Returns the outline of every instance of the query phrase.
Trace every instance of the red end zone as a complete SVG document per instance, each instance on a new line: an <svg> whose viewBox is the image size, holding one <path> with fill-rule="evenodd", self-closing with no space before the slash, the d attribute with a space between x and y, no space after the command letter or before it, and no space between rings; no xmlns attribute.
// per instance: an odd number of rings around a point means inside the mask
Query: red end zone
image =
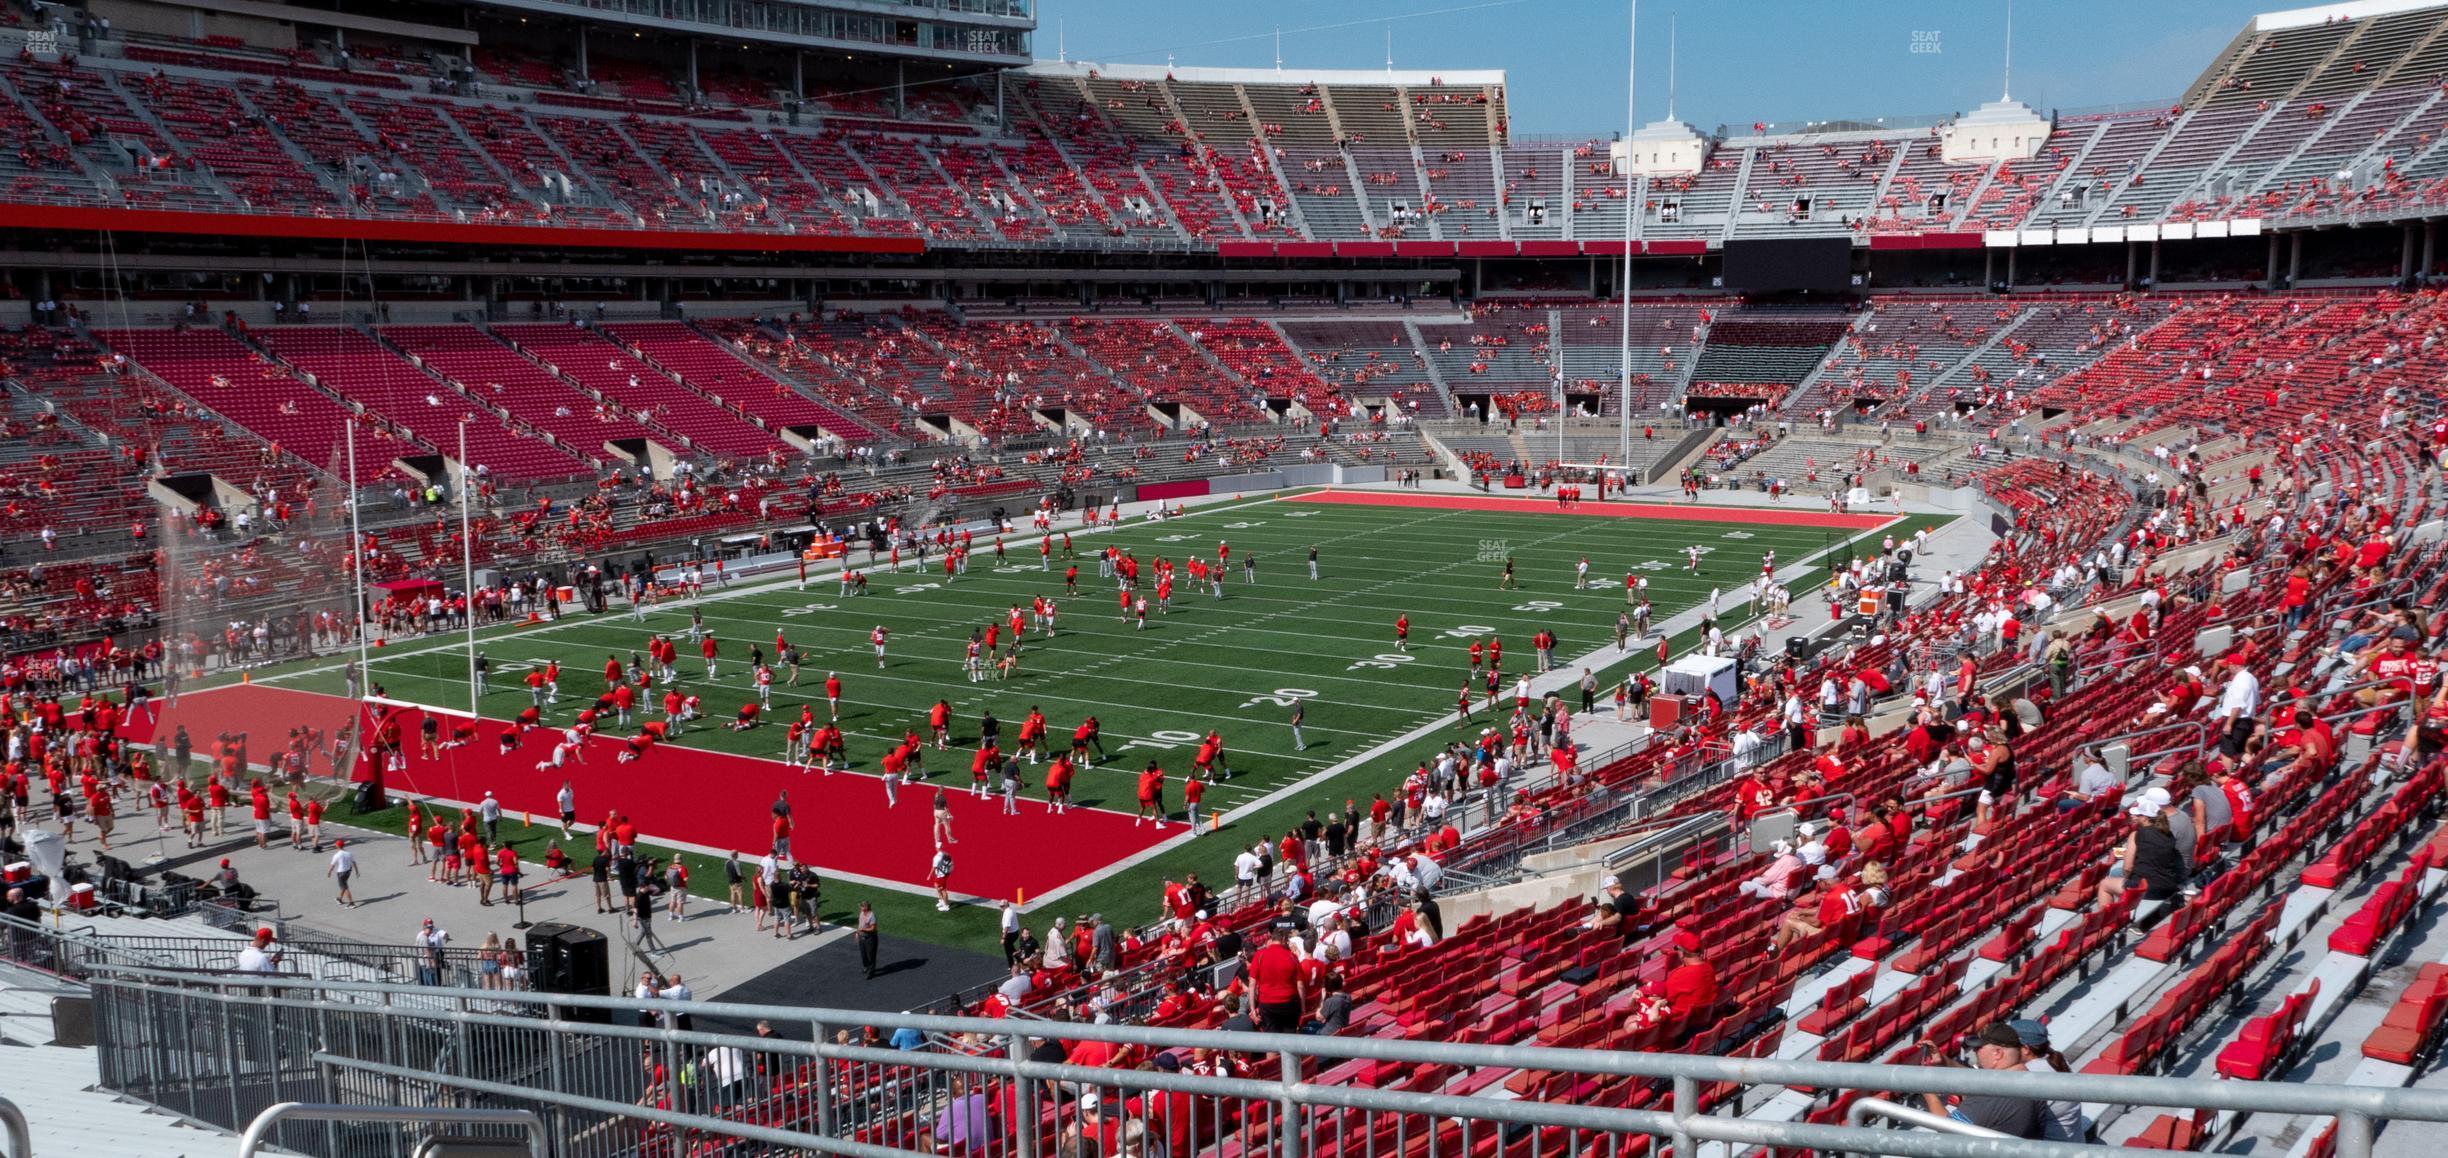
<svg viewBox="0 0 2448 1158"><path fill-rule="evenodd" d="M789 789L794 819L793 854L824 873L923 892L933 850L931 800L937 783L945 784L954 821L955 894L1000 899L1022 892L1031 900L1182 833L1178 824L1162 830L1129 824L1130 814L1080 807L1053 817L1042 800L1021 800L1019 815L1003 816L999 796L983 800L967 795L966 752L928 753L932 780L902 788L897 806L887 807L881 779L867 774L798 772L777 761L665 744L634 763L617 762L626 738L591 737L583 766L538 772L560 735L558 727L530 731L519 748L503 755L496 737L507 721L486 721L476 742L426 761L418 750L421 714L409 709L401 718L409 766L387 778L388 790L465 805L493 791L511 816L557 824L556 794L565 775L573 782L580 822L592 826L612 810L628 814L647 842L676 843L753 859L771 847L771 806L781 789ZM215 737L224 731L249 733L249 759L261 765L283 749L289 729L306 726L330 735L356 714L356 705L341 697L245 683L188 694L153 720L130 721L125 731L140 744L185 726L204 766ZM780 746L782 727L758 728ZM959 785L952 785L954 757L960 757Z"/></svg>
<svg viewBox="0 0 2448 1158"><path fill-rule="evenodd" d="M1745 525L1810 527L1853 530L1873 530L1893 522L1893 516L1701 505L1684 506L1590 502L1559 510L1554 500L1391 491L1322 490L1289 497L1282 501L1389 507L1700 521Z"/></svg>

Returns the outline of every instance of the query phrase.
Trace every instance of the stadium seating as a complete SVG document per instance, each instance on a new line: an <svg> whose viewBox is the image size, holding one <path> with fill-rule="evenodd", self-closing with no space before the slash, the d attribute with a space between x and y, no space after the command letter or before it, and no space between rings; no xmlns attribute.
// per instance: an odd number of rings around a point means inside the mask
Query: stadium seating
<svg viewBox="0 0 2448 1158"><path fill-rule="evenodd" d="M686 388L660 370L629 355L627 351L591 329L573 325L519 324L493 327L492 332L581 389L618 405L646 424L670 434L686 446L735 460L756 461L785 452L780 440L739 413L733 412Z"/></svg>

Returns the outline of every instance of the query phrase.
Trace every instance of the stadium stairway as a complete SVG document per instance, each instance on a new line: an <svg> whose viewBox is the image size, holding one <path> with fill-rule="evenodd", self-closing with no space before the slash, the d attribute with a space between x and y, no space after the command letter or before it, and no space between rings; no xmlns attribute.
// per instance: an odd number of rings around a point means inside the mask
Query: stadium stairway
<svg viewBox="0 0 2448 1158"><path fill-rule="evenodd" d="M47 1158L126 1158L129 1154L157 1158L203 1158L231 1153L235 1136L102 1090L98 1055L91 1046L58 1044L53 1034L52 1005L57 998L81 999L84 987L12 965L0 964L0 1071L8 1074L7 1094L28 1116L34 1153Z"/></svg>

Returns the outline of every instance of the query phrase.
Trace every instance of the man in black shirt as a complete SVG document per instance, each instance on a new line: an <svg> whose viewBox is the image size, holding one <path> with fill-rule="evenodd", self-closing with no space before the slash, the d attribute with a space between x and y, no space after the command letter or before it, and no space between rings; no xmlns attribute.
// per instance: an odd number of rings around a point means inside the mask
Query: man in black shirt
<svg viewBox="0 0 2448 1158"><path fill-rule="evenodd" d="M1640 899L1623 887L1618 877L1609 874L1601 880L1602 894L1598 901L1597 928L1602 931L1613 930L1626 942L1632 941L1643 927L1638 918L1641 908Z"/></svg>
<svg viewBox="0 0 2448 1158"><path fill-rule="evenodd" d="M2046 1121L2043 1103L2037 1099L2010 1095L1974 1094L1956 1096L1952 1108L1941 1094L1924 1094L1927 1110L2019 1139L2042 1139ZM1975 1040L1974 1061L1978 1068L1989 1070L2019 1070L2023 1068L2022 1038L2007 1023L1999 1022L1986 1025Z"/></svg>

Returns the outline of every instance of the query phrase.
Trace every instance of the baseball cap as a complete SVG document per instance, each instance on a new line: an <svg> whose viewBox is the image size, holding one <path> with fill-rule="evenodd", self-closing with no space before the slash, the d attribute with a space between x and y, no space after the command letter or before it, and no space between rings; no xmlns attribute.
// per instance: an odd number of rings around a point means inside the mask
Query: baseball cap
<svg viewBox="0 0 2448 1158"><path fill-rule="evenodd" d="M2018 1019L2005 1023L2017 1036L2023 1046L2031 1048L2046 1048L2050 1042L2046 1026L2039 1021L2030 1019Z"/></svg>
<svg viewBox="0 0 2448 1158"><path fill-rule="evenodd" d="M258 946L272 941L276 938L273 930L267 927L259 927L254 936L254 941Z"/></svg>
<svg viewBox="0 0 2448 1158"><path fill-rule="evenodd" d="M1685 930L1676 932L1673 939L1673 944L1677 949L1689 952L1697 952L1701 948L1702 940L1696 932Z"/></svg>
<svg viewBox="0 0 2448 1158"><path fill-rule="evenodd" d="M2164 809L2172 803L2172 796L2166 788L2158 786L2153 786L2142 793L2141 799L2157 809Z"/></svg>
<svg viewBox="0 0 2448 1158"><path fill-rule="evenodd" d="M2153 803L2146 796L2136 800L2126 809L2130 815L2146 820L2157 817L2162 811L2161 806Z"/></svg>
<svg viewBox="0 0 2448 1158"><path fill-rule="evenodd" d="M1617 876L1611 874L1603 877L1600 883L1600 888L1616 888L1621 886L1621 882Z"/></svg>
<svg viewBox="0 0 2448 1158"><path fill-rule="evenodd" d="M1181 1067L1181 1061L1174 1054L1167 1052L1156 1056L1154 1063L1159 1070L1170 1072L1178 1071Z"/></svg>
<svg viewBox="0 0 2448 1158"><path fill-rule="evenodd" d="M2023 1045L2023 1040L2019 1032L2006 1022L1993 1022L1983 1027L1978 1036L1980 1044L2019 1048Z"/></svg>

